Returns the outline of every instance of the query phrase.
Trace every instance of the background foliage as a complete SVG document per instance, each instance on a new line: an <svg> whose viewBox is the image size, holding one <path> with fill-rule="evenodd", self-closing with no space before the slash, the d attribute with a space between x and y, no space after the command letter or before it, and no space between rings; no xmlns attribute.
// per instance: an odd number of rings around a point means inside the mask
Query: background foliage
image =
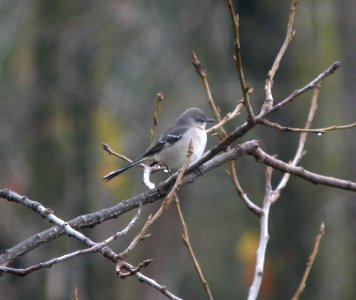
<svg viewBox="0 0 356 300"><path fill-rule="evenodd" d="M207 69L212 92L222 111L227 113L242 96L233 60L232 33L229 15L225 1L133 1L1 0L0 5L0 186L7 187L40 201L65 219L106 207L144 190L139 169L132 170L111 183L103 183L101 177L122 163L101 150L101 142L107 142L118 151L134 158L140 155L148 143L157 91L165 93L159 128L163 128L184 109L191 106L198 106L209 112L206 97L199 79L191 65L191 51L195 50ZM292 179L281 200L272 210L270 224L271 239L267 253L267 267L260 299L285 299L293 295L301 276L321 221L326 223L326 234L304 295L305 299L351 299L356 292L355 219L356 207L354 194L312 185L299 179ZM356 3L344 0L311 0L298 3L296 18L296 34L275 80L274 95L280 99L294 89L301 86L335 60L340 60L343 66L339 72L324 82L319 99L319 108L313 128L350 123L355 120L356 41L354 37ZM246 296L254 263L259 221L242 205L226 175L223 167L181 191L181 201L191 233L191 240L216 299L240 299ZM74 287L78 285L80 299L161 299L156 291L131 279L121 280L116 277L111 265L99 256L87 255L22 278L4 274L0 280L1 299L69 299ZM254 86L253 106L257 107L263 102L263 87L266 74L284 38L290 1L262 1L237 1L236 7L239 14L242 51L247 80ZM180 237L181 228L173 209L152 228L153 237L138 247L134 259L156 258L145 272L187 299L201 299L205 296ZM356 148L355 132L351 130L310 136L307 145L308 152L302 163L307 169L329 175L356 180L356 170L353 159ZM47 227L47 223L23 208L3 202L0 211L0 249L5 249ZM282 160L290 160L297 144L297 135L259 128L245 138L258 138L269 153L278 153ZM263 193L263 167L255 165L250 158L241 158L237 164L238 175L250 198L260 203ZM79 244L64 236L58 241L44 246L17 262L25 266L76 249ZM302 126L305 122L309 95L274 116L276 120L288 126ZM95 240L99 241L124 226L130 218L129 214L86 232ZM144 217L159 204L144 207ZM124 238L113 247L124 248L126 243ZM210 136L209 146L218 140Z"/></svg>

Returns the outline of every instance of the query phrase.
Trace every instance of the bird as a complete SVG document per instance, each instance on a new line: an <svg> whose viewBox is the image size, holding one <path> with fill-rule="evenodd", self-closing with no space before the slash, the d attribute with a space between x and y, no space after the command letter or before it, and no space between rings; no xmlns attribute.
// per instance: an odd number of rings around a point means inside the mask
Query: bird
<svg viewBox="0 0 356 300"><path fill-rule="evenodd" d="M193 152L191 156L190 161L192 162L201 157L205 149L207 141L207 134L205 129L208 122L215 122L215 120L207 117L202 109L194 107L186 110L180 115L171 127L170 127L150 146L147 149L141 157L122 167L110 173L103 177L104 181L109 181L135 165L145 162L150 162L150 166L160 164L164 166L168 169L180 169L184 163L190 142L192 141Z"/></svg>

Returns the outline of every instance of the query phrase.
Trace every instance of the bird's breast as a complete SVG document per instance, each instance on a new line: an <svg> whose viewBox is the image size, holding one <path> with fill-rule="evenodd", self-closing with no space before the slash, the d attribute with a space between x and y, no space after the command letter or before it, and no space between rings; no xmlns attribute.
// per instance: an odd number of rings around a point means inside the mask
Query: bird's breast
<svg viewBox="0 0 356 300"><path fill-rule="evenodd" d="M165 148L163 148L160 154L154 157L155 160L166 165L171 169L177 169L181 168L184 163L188 149L190 141L192 141L193 151L190 160L191 163L196 160L200 158L204 152L206 145L207 139L207 135L205 130L197 127L193 127L188 130L183 136L182 138L172 145L170 145Z"/></svg>

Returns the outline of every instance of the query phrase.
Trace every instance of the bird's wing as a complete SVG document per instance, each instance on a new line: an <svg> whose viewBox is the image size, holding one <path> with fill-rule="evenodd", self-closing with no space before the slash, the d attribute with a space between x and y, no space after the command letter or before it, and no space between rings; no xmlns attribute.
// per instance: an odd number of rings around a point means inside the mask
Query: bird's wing
<svg viewBox="0 0 356 300"><path fill-rule="evenodd" d="M186 133L189 128L186 126L179 126L177 127L172 127L168 129L165 133L158 138L158 140L147 149L143 156L146 157L153 155L162 150L162 149L171 145L178 141Z"/></svg>

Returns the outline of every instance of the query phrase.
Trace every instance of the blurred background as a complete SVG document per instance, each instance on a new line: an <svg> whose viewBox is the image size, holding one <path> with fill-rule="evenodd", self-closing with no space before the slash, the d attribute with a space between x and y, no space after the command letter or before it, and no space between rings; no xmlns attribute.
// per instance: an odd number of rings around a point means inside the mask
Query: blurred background
<svg viewBox="0 0 356 300"><path fill-rule="evenodd" d="M141 169L135 168L108 183L102 181L102 176L121 165L122 161L102 151L101 143L106 142L115 150L132 158L139 156L149 144L156 95L160 90L165 95L159 125L159 132L188 107L199 106L211 115L202 85L191 64L191 51L195 51L206 69L213 95L223 114L231 111L242 96L233 59L232 28L226 1L177 1L1 0L0 7L0 186L9 188L51 207L59 217L68 220L76 216L111 206L146 189L141 180ZM300 179L293 178L270 214L270 240L267 251L265 277L259 299L287 299L293 295L301 278L321 222L326 223L326 233L302 299L353 299L356 292L356 197L353 193L310 184ZM298 3L295 23L296 35L283 60L274 85L274 101L280 101L295 89L303 86L335 61L340 60L342 67L336 74L323 81L314 128L354 122L356 118L356 77L355 1L311 0ZM259 220L247 210L238 197L223 166L207 174L180 192L181 203L190 230L192 245L216 299L245 299L251 281L259 232ZM133 278L119 280L112 264L97 254L82 256L21 278L7 274L0 278L0 299L71 299L74 287L79 288L79 299L165 299L158 292ZM254 109L258 111L264 99L264 80L284 39L289 11L289 1L235 1L240 17L241 45L246 78L254 88L252 99ZM150 257L156 260L143 271L183 299L205 299L205 294L181 239L181 228L173 205L151 230L152 238L141 243L128 260L134 264ZM356 180L354 157L356 150L355 129L309 136L302 165L307 169L327 175ZM49 227L49 223L27 209L2 200L0 212L0 247L2 251ZM287 162L294 156L299 135L258 127L240 140L260 139L263 149ZM264 192L264 167L255 163L249 156L237 160L238 178L251 199L260 205ZM83 247L66 236L39 248L14 262L13 266L24 267ZM276 114L270 119L287 126L303 127L311 98L309 93ZM126 226L134 212L84 231L94 240L100 241ZM139 223L128 236L112 244L113 249L121 251L138 232L148 215L159 207L159 203L145 206ZM242 115L226 127L229 131L244 122L246 115ZM217 142L217 137L209 137L208 148ZM167 175L159 174L154 176L156 183ZM276 184L281 175L275 171L273 180Z"/></svg>

